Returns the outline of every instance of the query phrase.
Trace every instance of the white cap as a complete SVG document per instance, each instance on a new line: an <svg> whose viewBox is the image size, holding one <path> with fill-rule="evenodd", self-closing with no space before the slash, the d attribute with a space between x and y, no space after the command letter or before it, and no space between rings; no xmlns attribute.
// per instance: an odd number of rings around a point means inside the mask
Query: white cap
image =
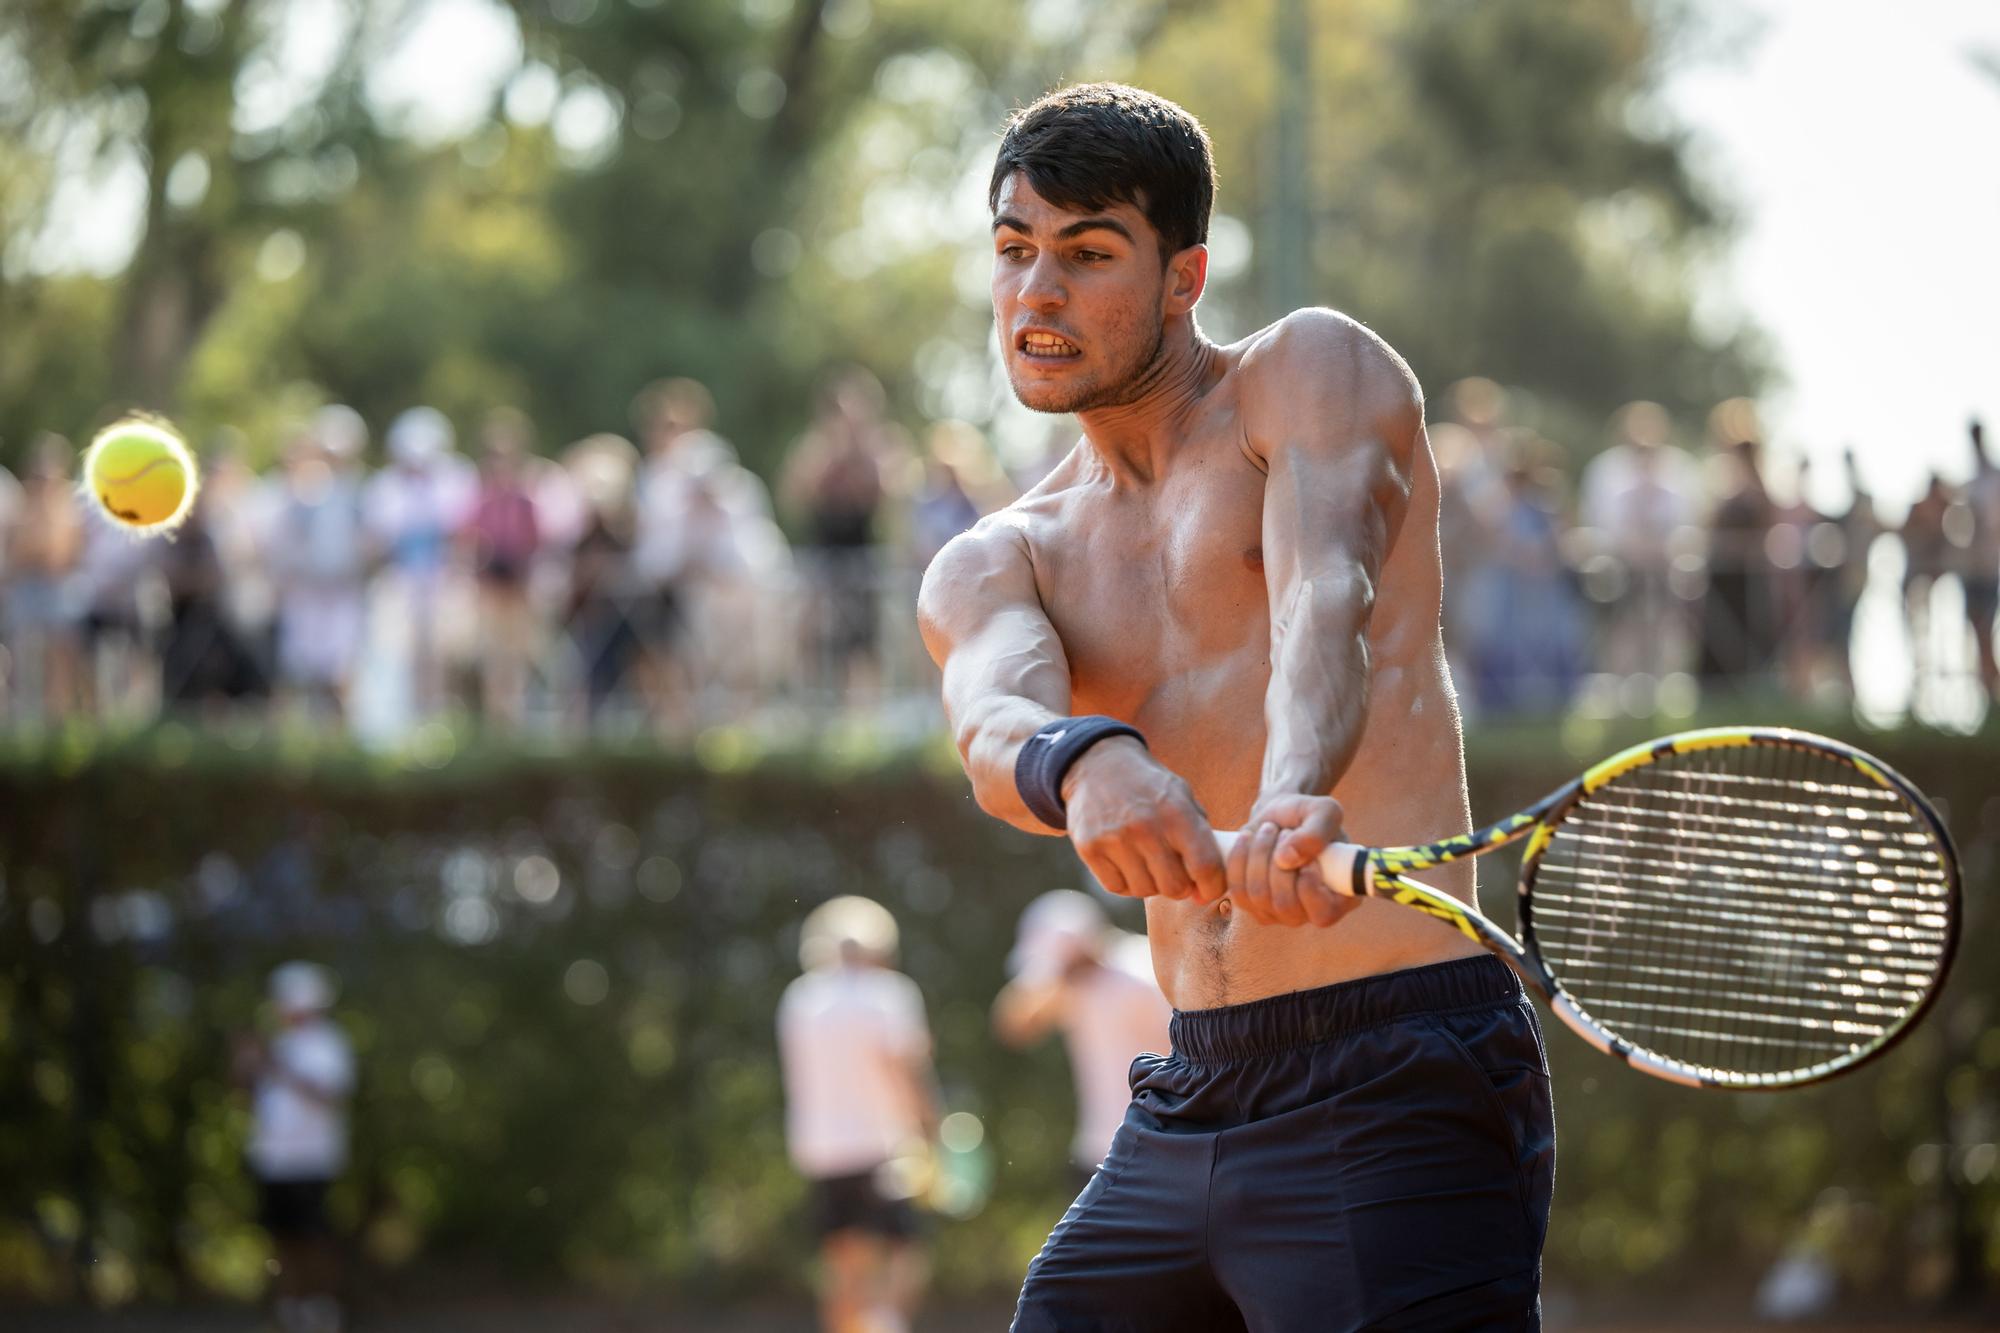
<svg viewBox="0 0 2000 1333"><path fill-rule="evenodd" d="M281 965L272 972L269 983L269 997L277 1008L286 1012L319 1012L331 1008L337 989L332 973L320 965L303 961L291 961Z"/></svg>
<svg viewBox="0 0 2000 1333"><path fill-rule="evenodd" d="M389 454L395 462L411 466L420 466L434 461L452 449L455 435L449 419L435 408L421 406L406 410L392 422L386 437Z"/></svg>
<svg viewBox="0 0 2000 1333"><path fill-rule="evenodd" d="M330 404L320 409L313 418L312 436L327 452L337 458L350 459L358 457L365 449L368 433L365 421L355 409L343 404Z"/></svg>
<svg viewBox="0 0 2000 1333"><path fill-rule="evenodd" d="M1016 945L1008 957L1009 975L1017 976L1029 971L1057 972L1096 950L1102 942L1109 923L1101 906L1085 893L1064 889L1046 892L1029 904L1019 920Z"/></svg>
<svg viewBox="0 0 2000 1333"><path fill-rule="evenodd" d="M900 936L893 916L877 902L858 896L849 895L832 898L809 914L802 925L799 955L802 967L808 971L831 967L854 953L885 965L895 960Z"/></svg>

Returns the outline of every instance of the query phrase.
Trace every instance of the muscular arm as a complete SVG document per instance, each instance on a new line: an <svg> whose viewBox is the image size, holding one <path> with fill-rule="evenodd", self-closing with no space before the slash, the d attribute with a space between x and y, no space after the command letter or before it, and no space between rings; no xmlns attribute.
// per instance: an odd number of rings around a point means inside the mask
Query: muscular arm
<svg viewBox="0 0 2000 1333"><path fill-rule="evenodd" d="M1039 728L1068 711L1071 690L1068 664L1055 631L1041 606L1024 538L1009 526L988 522L950 541L925 573L918 601L919 626L926 646L943 674L943 704L965 769L981 809L1025 831L1055 834L1028 810L1015 787L1014 770L1020 748Z"/></svg>
<svg viewBox="0 0 2000 1333"><path fill-rule="evenodd" d="M1265 697L1266 743L1259 793L1242 839L1231 852L1228 877L1232 890L1257 919L1278 924L1333 924L1353 907L1353 899L1335 899L1309 867L1314 857L1342 834L1342 810L1329 795L1359 748L1368 706L1371 664L1368 631L1382 569L1409 505L1415 461L1422 446L1421 401L1407 367L1365 329L1329 311L1302 311L1282 323L1244 365L1255 379L1245 431L1246 449L1266 473L1262 536L1271 629L1271 674Z"/></svg>
<svg viewBox="0 0 2000 1333"><path fill-rule="evenodd" d="M1421 399L1406 366L1366 331L1326 312L1301 312L1270 365L1279 427L1251 444L1267 466L1263 543L1271 628L1271 677L1265 700L1267 742L1260 784L1260 800L1291 794L1324 795L1332 790L1358 748L1367 707L1370 665L1367 633L1382 567L1405 513L1411 492L1413 461L1423 435Z"/></svg>
<svg viewBox="0 0 2000 1333"><path fill-rule="evenodd" d="M1014 782L1019 750L1039 729L1068 712L1071 696L1070 670L1057 634L1041 604L1024 536L1001 521L988 520L946 545L927 570L919 598L919 628L943 675L944 704L965 769L982 810L1031 833L1055 833L1029 811ZM1061 783L1070 839L1091 873L1110 893L1216 900L1225 890L1223 867L1205 817L1184 780L1161 766L1137 740L1118 736L1097 742L1071 764Z"/></svg>

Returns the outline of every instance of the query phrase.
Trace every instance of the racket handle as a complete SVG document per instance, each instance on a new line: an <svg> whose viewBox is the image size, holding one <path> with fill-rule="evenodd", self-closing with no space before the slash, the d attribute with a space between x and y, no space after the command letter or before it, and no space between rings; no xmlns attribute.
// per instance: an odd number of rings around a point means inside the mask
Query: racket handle
<svg viewBox="0 0 2000 1333"><path fill-rule="evenodd" d="M1328 844L1315 861L1322 881L1333 891L1348 896L1366 896L1371 888L1366 864L1371 849L1347 843ZM1225 860L1241 835L1238 831L1218 830L1214 834Z"/></svg>

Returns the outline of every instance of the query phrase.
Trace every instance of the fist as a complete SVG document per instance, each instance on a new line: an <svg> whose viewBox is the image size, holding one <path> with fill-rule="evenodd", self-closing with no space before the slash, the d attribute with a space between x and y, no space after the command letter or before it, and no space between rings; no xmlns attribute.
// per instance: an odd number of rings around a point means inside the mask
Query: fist
<svg viewBox="0 0 2000 1333"><path fill-rule="evenodd" d="M1332 925L1350 910L1356 901L1327 887L1317 871L1316 858L1327 846L1341 839L1343 812L1338 802L1327 796L1285 795L1263 798L1253 810L1227 861L1226 878L1230 897L1260 923L1280 925Z"/></svg>
<svg viewBox="0 0 2000 1333"><path fill-rule="evenodd" d="M1069 837L1082 860L1108 892L1139 898L1157 896L1212 904L1227 892L1222 860L1205 815L1186 782L1153 759L1143 746L1129 737L1113 737L1090 747L1069 769L1063 784Z"/></svg>

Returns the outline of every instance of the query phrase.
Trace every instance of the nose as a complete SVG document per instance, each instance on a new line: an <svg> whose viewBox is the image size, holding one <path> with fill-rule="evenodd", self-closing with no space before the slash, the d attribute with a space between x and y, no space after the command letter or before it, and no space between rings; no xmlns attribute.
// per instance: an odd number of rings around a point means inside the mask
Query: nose
<svg viewBox="0 0 2000 1333"><path fill-rule="evenodd" d="M1046 311L1056 309L1066 303L1067 296L1058 265L1051 256L1045 254L1037 256L1024 276L1018 291L1018 299L1023 306L1035 311Z"/></svg>

